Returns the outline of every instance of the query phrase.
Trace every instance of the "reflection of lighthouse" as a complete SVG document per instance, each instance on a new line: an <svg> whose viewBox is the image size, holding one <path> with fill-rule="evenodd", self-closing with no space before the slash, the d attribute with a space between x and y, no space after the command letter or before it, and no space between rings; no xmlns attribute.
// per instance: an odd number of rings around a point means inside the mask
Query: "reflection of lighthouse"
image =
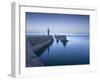
<svg viewBox="0 0 100 80"><path fill-rule="evenodd" d="M48 27L47 32L48 37L50 34L50 29Z"/></svg>

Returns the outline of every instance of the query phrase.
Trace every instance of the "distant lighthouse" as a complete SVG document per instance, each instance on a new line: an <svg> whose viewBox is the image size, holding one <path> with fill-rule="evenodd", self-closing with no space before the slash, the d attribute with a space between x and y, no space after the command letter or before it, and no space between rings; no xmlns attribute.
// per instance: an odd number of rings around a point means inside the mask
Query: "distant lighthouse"
<svg viewBox="0 0 100 80"><path fill-rule="evenodd" d="M48 27L47 32L48 37L50 34L50 29Z"/></svg>

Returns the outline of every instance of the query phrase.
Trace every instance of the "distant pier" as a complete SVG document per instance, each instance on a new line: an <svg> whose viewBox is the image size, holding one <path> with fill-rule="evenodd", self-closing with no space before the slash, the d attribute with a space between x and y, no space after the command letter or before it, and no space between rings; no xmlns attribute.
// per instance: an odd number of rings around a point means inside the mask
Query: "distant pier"
<svg viewBox="0 0 100 80"><path fill-rule="evenodd" d="M67 40L66 35L55 35L55 37L56 39L61 41L64 42L69 42L69 40Z"/></svg>

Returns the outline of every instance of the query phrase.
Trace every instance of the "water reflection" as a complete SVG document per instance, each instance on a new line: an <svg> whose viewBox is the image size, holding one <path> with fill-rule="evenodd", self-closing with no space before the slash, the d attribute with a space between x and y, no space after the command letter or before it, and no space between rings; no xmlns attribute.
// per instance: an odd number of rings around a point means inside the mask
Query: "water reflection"
<svg viewBox="0 0 100 80"><path fill-rule="evenodd" d="M35 52L37 56L38 56L41 61L42 63L43 61L44 66L48 66L63 65L71 65L86 64L90 64L90 58L89 43L89 37L85 36L87 37L83 36L68 36L65 38L64 36L64 39L61 35L61 37L56 37L58 36L54 37L53 35L53 39L55 39L49 44L44 47L43 47L37 51ZM31 54L30 57L31 60L33 58Z"/></svg>
<svg viewBox="0 0 100 80"><path fill-rule="evenodd" d="M59 40L57 39L56 41L58 45Z"/></svg>
<svg viewBox="0 0 100 80"><path fill-rule="evenodd" d="M50 49L50 45L48 48L48 54L49 56Z"/></svg>
<svg viewBox="0 0 100 80"><path fill-rule="evenodd" d="M52 44L48 47L46 47L44 52L41 53L41 57L40 55L39 57L43 62L45 65L46 66L62 65L73 65L77 64L75 65L82 64L89 64L89 38L87 37L68 37L67 40L68 38L69 42L67 41L63 42L65 41L57 40L55 37L54 40L53 44ZM65 48L67 45L67 49Z"/></svg>
<svg viewBox="0 0 100 80"><path fill-rule="evenodd" d="M66 46L69 41L68 40L66 41L61 41L57 39L56 40L57 46L60 41L65 48Z"/></svg>
<svg viewBox="0 0 100 80"><path fill-rule="evenodd" d="M61 41L64 47L66 47L67 43L67 41Z"/></svg>

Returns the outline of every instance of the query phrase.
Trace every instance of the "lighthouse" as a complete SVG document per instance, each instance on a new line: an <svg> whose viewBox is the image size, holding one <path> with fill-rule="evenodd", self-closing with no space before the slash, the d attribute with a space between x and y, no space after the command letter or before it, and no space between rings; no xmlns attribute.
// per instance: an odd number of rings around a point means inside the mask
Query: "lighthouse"
<svg viewBox="0 0 100 80"><path fill-rule="evenodd" d="M50 29L48 27L47 31L47 35L50 36Z"/></svg>

